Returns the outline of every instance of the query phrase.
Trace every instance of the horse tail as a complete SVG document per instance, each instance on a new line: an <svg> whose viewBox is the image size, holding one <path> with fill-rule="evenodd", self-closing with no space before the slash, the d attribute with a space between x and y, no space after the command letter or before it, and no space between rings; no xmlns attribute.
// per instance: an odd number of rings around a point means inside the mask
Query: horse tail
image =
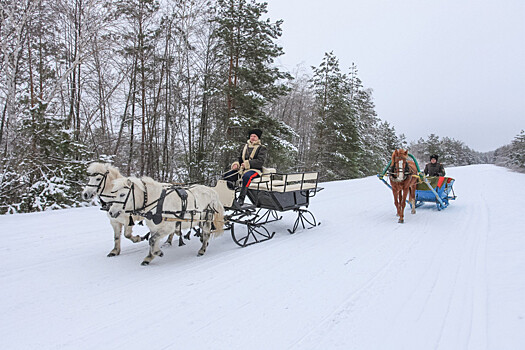
<svg viewBox="0 0 525 350"><path fill-rule="evenodd" d="M213 224L215 228L212 233L213 236L216 237L220 236L224 231L224 208L221 202L219 200L217 195L213 200L211 204L213 209L215 210L215 212L213 216Z"/></svg>

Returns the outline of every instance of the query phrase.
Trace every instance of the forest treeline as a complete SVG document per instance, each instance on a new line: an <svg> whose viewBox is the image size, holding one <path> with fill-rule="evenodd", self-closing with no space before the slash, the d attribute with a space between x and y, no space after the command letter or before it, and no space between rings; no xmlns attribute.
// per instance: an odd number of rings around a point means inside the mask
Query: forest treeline
<svg viewBox="0 0 525 350"><path fill-rule="evenodd" d="M377 173L395 148L409 146L421 160L438 148L448 166L488 162L486 156L472 150L459 141L432 135L409 145L403 135L397 135L394 126L380 119L375 111L372 90L364 87L356 66L341 67L334 52L325 52L318 66L291 72L284 71L274 63L284 52L277 42L282 33L282 20L268 20L266 3L249 0L1 0L0 22L0 212L26 212L80 205L79 191L86 180L85 165L94 160L113 162L124 175L147 175L162 181L209 183L225 170L247 138L246 131L257 126L264 131L262 140L269 148L268 164L282 171L319 170L323 181L361 177Z"/></svg>

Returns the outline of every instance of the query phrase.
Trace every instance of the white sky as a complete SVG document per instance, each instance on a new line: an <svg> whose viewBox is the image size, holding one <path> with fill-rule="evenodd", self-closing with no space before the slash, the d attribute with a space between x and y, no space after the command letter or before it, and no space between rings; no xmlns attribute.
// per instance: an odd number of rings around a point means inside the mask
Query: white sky
<svg viewBox="0 0 525 350"><path fill-rule="evenodd" d="M268 0L269 15L272 21L283 19L283 34L279 41L286 53L276 62L292 72L298 64L307 67L319 65L325 52L333 51L345 73L354 61L364 85L374 90L374 97L379 117L395 126L397 133L404 133L410 141L434 133L442 137L447 136L463 141L470 147L479 151L488 151L509 143L525 126L525 0L396 0Z"/></svg>

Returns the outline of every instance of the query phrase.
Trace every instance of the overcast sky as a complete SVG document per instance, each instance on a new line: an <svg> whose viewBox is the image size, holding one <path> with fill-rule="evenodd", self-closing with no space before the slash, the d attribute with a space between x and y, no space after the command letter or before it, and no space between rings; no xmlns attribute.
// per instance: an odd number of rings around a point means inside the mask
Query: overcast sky
<svg viewBox="0 0 525 350"><path fill-rule="evenodd" d="M367 88L372 88L378 116L394 125L398 133L404 133L410 141L434 133L442 137L448 136L462 141L475 150L488 151L509 143L525 126L525 0L293 0L267 0L270 20L283 19L283 35L278 41L286 53L276 62L292 72L299 64L307 68L319 65L325 52L333 51L339 61L341 70L346 73L353 62L358 66L359 76Z"/></svg>

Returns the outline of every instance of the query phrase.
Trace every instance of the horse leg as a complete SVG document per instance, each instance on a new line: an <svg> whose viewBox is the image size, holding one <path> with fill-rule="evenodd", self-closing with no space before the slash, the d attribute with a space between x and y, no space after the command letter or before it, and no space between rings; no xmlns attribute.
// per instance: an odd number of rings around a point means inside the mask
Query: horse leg
<svg viewBox="0 0 525 350"><path fill-rule="evenodd" d="M402 192L399 190L397 190L395 196L395 203L397 212L396 216L400 218L401 221L402 219L402 204L401 199L402 201Z"/></svg>
<svg viewBox="0 0 525 350"><path fill-rule="evenodd" d="M110 219L110 223L113 229L114 233L114 248L108 253L107 257L112 257L120 254L121 248L121 236L122 224L118 222L111 220Z"/></svg>
<svg viewBox="0 0 525 350"><path fill-rule="evenodd" d="M398 193L398 216L402 221L404 217L404 209L403 194L403 190L401 189Z"/></svg>
<svg viewBox="0 0 525 350"><path fill-rule="evenodd" d="M202 246L201 248L198 252L198 256L202 256L206 251L211 232L211 224L210 222L206 222L201 226L202 230L201 240L202 242Z"/></svg>
<svg viewBox="0 0 525 350"><path fill-rule="evenodd" d="M172 232L168 237L166 241L163 245L163 247L173 246L172 245L172 241L175 234L175 232Z"/></svg>
<svg viewBox="0 0 525 350"><path fill-rule="evenodd" d="M128 239L132 241L133 243L137 243L143 241L144 239L145 238L138 235L132 235L133 226L127 225L126 225L124 229L124 236Z"/></svg>
<svg viewBox="0 0 525 350"><path fill-rule="evenodd" d="M406 204L406 198L408 193L408 189L404 190L400 193L401 198L400 199L400 218L398 222L400 223L404 223L404 212Z"/></svg>
<svg viewBox="0 0 525 350"><path fill-rule="evenodd" d="M414 185L410 187L410 202L412 207L411 214L416 214L416 208L415 197L416 185Z"/></svg>
<svg viewBox="0 0 525 350"><path fill-rule="evenodd" d="M159 241L162 237L160 233L159 232L156 232L152 233L149 239L150 248L149 253L144 259L141 265L145 266L149 265L149 264L154 258L156 256L162 257L163 256L163 252L158 248Z"/></svg>
<svg viewBox="0 0 525 350"><path fill-rule="evenodd" d="M394 202L396 209L396 215L399 216L399 209L398 198L398 194L397 190L395 190L393 189Z"/></svg>

